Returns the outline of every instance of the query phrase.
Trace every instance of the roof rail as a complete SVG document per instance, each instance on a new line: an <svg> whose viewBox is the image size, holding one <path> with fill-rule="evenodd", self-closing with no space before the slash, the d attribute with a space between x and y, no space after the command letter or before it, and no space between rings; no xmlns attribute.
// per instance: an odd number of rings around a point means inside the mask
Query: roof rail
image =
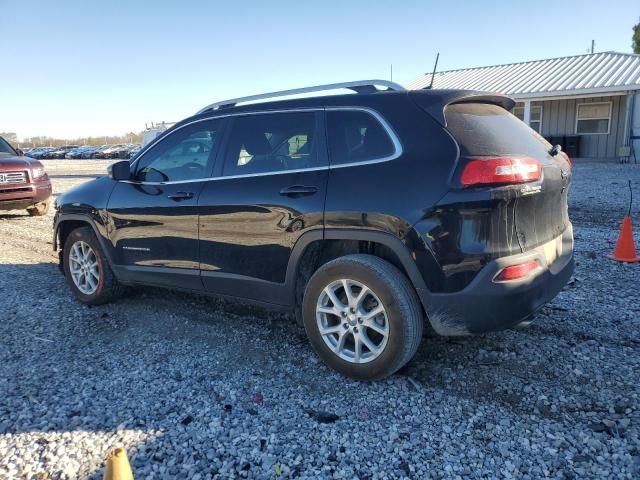
<svg viewBox="0 0 640 480"><path fill-rule="evenodd" d="M375 86L387 87L387 90L396 91L406 91L404 87L396 83L384 80L365 80L361 81L356 81L321 85L267 93L243 97L217 102L209 105L198 111L197 115L207 111L236 106L239 103L243 103L257 100L324 91L340 89L349 89L359 93L371 93L379 90Z"/></svg>

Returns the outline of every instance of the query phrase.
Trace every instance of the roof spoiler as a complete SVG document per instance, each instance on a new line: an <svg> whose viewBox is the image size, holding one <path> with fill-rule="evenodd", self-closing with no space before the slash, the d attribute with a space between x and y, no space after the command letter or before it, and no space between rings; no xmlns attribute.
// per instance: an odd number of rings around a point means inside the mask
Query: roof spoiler
<svg viewBox="0 0 640 480"><path fill-rule="evenodd" d="M444 127L446 127L446 118L444 112L447 105L459 103L487 103L500 106L510 111L516 103L511 97L497 93L462 90L416 90L409 92L410 97L425 111Z"/></svg>

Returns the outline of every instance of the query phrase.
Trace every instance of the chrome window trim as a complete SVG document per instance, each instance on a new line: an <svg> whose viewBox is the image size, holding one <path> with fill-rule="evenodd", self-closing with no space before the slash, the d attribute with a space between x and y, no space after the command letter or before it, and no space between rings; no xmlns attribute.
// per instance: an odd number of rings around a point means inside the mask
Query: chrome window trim
<svg viewBox="0 0 640 480"><path fill-rule="evenodd" d="M381 158L335 165L278 171L213 177L205 177L196 179L160 182L146 182L126 180L120 182L139 185L167 185L193 183L208 181L217 181L231 179L247 178L317 171L329 170L388 162L399 158L403 153L403 147L396 133L383 116L375 110L368 107L361 107L337 106L335 107L315 107L307 108L303 107L277 110L266 110L250 112L239 112L220 115L195 120L182 125L174 130L171 135L183 128L201 122L231 117L275 113L284 113L316 111L360 111L370 114L378 121L389 136L394 146L394 153ZM131 168L161 139L157 138L151 142L146 150L137 156L131 164Z"/></svg>

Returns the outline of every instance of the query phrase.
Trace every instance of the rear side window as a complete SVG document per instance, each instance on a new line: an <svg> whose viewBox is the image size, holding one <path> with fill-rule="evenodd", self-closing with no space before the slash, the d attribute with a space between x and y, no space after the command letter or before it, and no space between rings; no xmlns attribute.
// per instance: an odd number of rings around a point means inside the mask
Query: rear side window
<svg viewBox="0 0 640 480"><path fill-rule="evenodd" d="M328 111L327 116L327 122L329 149L331 164L336 165L355 163L376 160L391 156L395 151L395 147L386 130L374 116L366 112L358 111Z"/></svg>
<svg viewBox="0 0 640 480"><path fill-rule="evenodd" d="M319 166L316 143L316 114L312 112L295 112L291 113L268 113L235 117L227 148L223 170L225 176L275 172L308 168Z"/></svg>
<svg viewBox="0 0 640 480"><path fill-rule="evenodd" d="M479 103L460 103L447 106L445 113L447 128L459 144L461 156L496 156L513 154L526 155L534 157L544 156L551 147L546 140L516 117L501 107L496 105Z"/></svg>

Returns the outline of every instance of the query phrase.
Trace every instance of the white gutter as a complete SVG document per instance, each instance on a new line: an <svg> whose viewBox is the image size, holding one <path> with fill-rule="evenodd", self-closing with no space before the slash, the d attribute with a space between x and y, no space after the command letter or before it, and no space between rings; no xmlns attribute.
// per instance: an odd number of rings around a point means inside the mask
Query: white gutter
<svg viewBox="0 0 640 480"><path fill-rule="evenodd" d="M623 86L603 88L602 87L587 89L580 89L560 91L528 93L505 93L509 96L518 101L526 99L553 99L576 98L581 98L597 96L607 96L624 95L633 91L640 91L640 85L632 85L630 86Z"/></svg>

